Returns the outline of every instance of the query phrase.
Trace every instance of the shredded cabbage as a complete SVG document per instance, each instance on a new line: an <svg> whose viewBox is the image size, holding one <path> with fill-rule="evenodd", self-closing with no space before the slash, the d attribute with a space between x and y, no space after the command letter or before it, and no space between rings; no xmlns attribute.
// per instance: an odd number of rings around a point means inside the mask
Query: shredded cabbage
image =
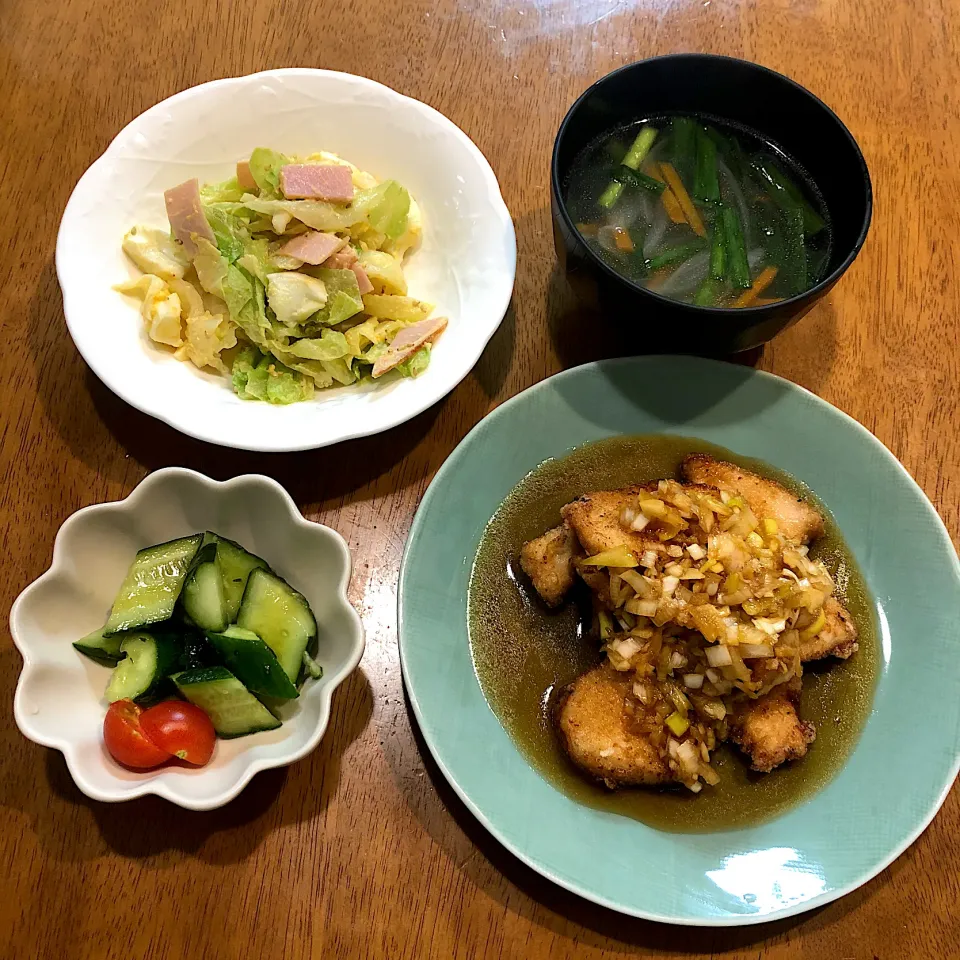
<svg viewBox="0 0 960 960"><path fill-rule="evenodd" d="M394 368L401 376L406 377L415 378L424 372L429 364L430 356L430 344L424 346L416 353L406 361Z"/></svg>
<svg viewBox="0 0 960 960"><path fill-rule="evenodd" d="M256 148L251 154L249 161L250 172L257 184L261 197L280 197L280 172L282 167L290 161L286 156L268 148Z"/></svg>
<svg viewBox="0 0 960 960"><path fill-rule="evenodd" d="M226 374L227 368L220 355L225 350L237 345L236 328L232 322L219 314L215 315L208 312L201 312L187 317L185 321L185 341L175 354L180 359L187 359L199 368L210 367Z"/></svg>
<svg viewBox="0 0 960 960"><path fill-rule="evenodd" d="M313 381L287 368L272 357L264 354L252 347L247 347L235 358L232 371L232 379L235 391L241 399L255 399L277 404L287 404L311 398L314 392Z"/></svg>

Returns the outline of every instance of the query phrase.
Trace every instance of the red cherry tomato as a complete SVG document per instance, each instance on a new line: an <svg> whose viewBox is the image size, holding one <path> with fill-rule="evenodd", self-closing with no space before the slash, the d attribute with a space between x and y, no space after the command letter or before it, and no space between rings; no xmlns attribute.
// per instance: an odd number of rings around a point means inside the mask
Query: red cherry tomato
<svg viewBox="0 0 960 960"><path fill-rule="evenodd" d="M198 766L206 764L211 758L216 742L216 734L211 721L204 711L191 703L171 700L162 702L144 711L140 718L141 726L147 737L161 748L178 758Z"/></svg>
<svg viewBox="0 0 960 960"><path fill-rule="evenodd" d="M157 766L168 760L172 754L152 741L141 728L140 720L143 712L132 700L122 699L111 704L104 719L103 734L105 746L114 759L125 766L137 769L144 769Z"/></svg>

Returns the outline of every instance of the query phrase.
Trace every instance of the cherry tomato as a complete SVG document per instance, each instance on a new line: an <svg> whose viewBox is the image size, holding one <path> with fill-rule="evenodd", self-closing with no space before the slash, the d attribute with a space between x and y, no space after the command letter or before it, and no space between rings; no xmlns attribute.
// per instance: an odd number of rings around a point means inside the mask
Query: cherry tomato
<svg viewBox="0 0 960 960"><path fill-rule="evenodd" d="M205 712L193 704L175 700L162 702L144 711L140 719L143 731L149 739L174 756L197 766L202 766L210 760L216 743L216 734L211 721Z"/></svg>
<svg viewBox="0 0 960 960"><path fill-rule="evenodd" d="M167 761L171 756L170 752L160 747L147 736L141 727L140 721L144 711L130 699L122 699L111 704L104 719L103 734L105 746L114 759L125 766L137 769L144 769L154 767Z"/></svg>

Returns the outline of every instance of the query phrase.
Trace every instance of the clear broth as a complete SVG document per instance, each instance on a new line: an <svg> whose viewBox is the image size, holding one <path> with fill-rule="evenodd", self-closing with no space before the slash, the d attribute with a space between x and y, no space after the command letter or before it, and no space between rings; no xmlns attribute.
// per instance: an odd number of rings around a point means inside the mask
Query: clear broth
<svg viewBox="0 0 960 960"><path fill-rule="evenodd" d="M806 757L765 775L752 772L737 749L721 745L711 760L722 780L696 795L682 789L625 789L612 792L585 778L567 759L555 735L551 711L558 691L600 661L599 645L589 630L589 601L584 584L576 587L577 596L557 611L547 611L518 567L521 544L557 524L561 507L586 491L614 488L677 475L679 464L689 452L706 452L774 479L816 503L816 497L799 482L767 465L693 438L659 435L612 438L585 445L562 459L546 461L524 478L503 502L483 533L471 574L468 601L469 633L473 662L485 698L523 755L546 780L570 797L589 806L636 819L657 828L688 834L743 827L766 821L812 796L836 774L854 747L870 709L879 660L873 609L864 580L831 515L823 508L827 529L811 552L824 561L837 580L839 596L850 611L860 632L860 651L847 661L827 660L805 666L800 716L816 723L817 737Z"/></svg>

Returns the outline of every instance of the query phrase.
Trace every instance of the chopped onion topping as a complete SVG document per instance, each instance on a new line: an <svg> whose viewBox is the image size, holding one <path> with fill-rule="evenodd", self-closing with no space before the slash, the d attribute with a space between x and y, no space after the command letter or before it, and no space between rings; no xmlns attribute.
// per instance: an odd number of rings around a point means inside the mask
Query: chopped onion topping
<svg viewBox="0 0 960 960"><path fill-rule="evenodd" d="M738 649L741 657L745 659L758 658L766 658L773 657L774 651L772 645L768 644L745 643L739 645Z"/></svg>
<svg viewBox="0 0 960 960"><path fill-rule="evenodd" d="M684 684L687 688L697 690L701 689L704 681L704 676L701 674L685 674L683 677Z"/></svg>
<svg viewBox="0 0 960 960"><path fill-rule="evenodd" d="M722 667L732 665L733 661L729 650L726 645L721 644L714 646L710 646L705 649L705 654L711 667Z"/></svg>

